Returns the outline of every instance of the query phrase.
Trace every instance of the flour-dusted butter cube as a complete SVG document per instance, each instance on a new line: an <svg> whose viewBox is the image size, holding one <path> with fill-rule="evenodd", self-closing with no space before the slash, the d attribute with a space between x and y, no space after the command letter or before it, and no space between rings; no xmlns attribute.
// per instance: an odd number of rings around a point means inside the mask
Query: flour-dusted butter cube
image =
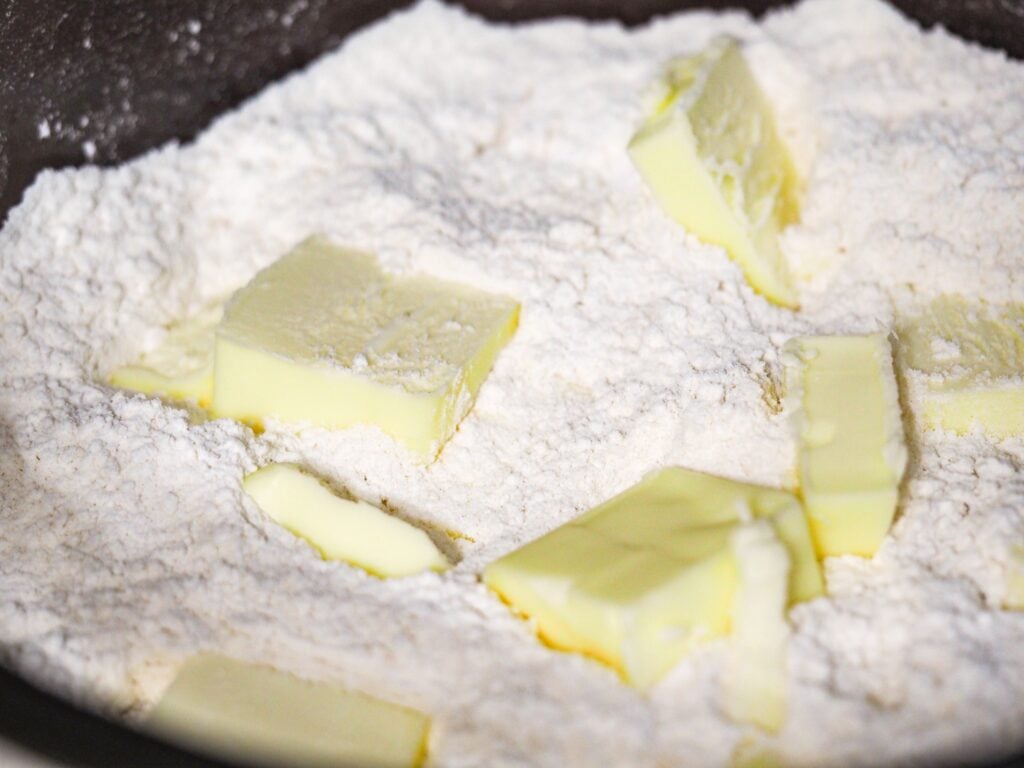
<svg viewBox="0 0 1024 768"><path fill-rule="evenodd" d="M201 654L186 661L171 685L146 720L146 726L156 734L214 756L265 767L304 766L365 766L369 768L415 768L425 760L430 722L425 714L331 684L305 680L267 666L249 664L214 654Z"/></svg>
<svg viewBox="0 0 1024 768"><path fill-rule="evenodd" d="M934 300L919 313L903 319L898 326L899 361L911 380L915 415L926 428L940 428L963 434L977 428L997 438L1024 434L1024 304L995 305L984 302L969 302L961 296L947 295Z"/></svg>
<svg viewBox="0 0 1024 768"><path fill-rule="evenodd" d="M723 248L740 265L752 287L777 304L796 308L798 299L788 265L778 243L779 231L799 218L799 181L789 151L779 137L770 108L736 43L722 38L697 56L672 62L667 71L664 98L629 143L630 156L666 213L700 239Z"/></svg>
<svg viewBox="0 0 1024 768"><path fill-rule="evenodd" d="M258 425L268 418L341 429L360 424L375 425L427 459L433 459L471 407L478 390L500 351L518 327L519 304L510 298L424 276L396 277L384 273L372 255L337 247L313 237L260 273L234 296L217 331L212 412Z"/></svg>
<svg viewBox="0 0 1024 768"><path fill-rule="evenodd" d="M788 549L793 565L787 581L787 601L807 600L823 593L821 576L802 509L794 495L680 468L669 468L652 473L630 489L559 528L490 564L484 571L484 582L519 612L533 620L542 639L557 648L586 653L616 668L628 682L642 689L652 686L696 643L729 632L737 580L736 556L730 543L734 529L745 519L765 518Z"/></svg>
<svg viewBox="0 0 1024 768"><path fill-rule="evenodd" d="M786 356L787 401L797 427L799 447L797 463L800 487L816 547L820 556L850 554L870 556L878 549L892 522L907 458L899 399L890 345L884 334L857 336L825 336L796 338L787 343Z"/></svg>
<svg viewBox="0 0 1024 768"><path fill-rule="evenodd" d="M313 545L326 559L346 561L380 577L401 577L428 570L443 571L449 566L447 560L424 531L365 502L346 499L338 496L317 479L291 464L271 464L247 476L243 482L244 490L268 516L293 533Z"/></svg>
<svg viewBox="0 0 1024 768"><path fill-rule="evenodd" d="M783 541L766 520L743 522L732 534L731 545L737 563L738 585L733 602L730 659L726 674L725 699L727 714L735 720L754 724L768 731L778 731L784 723L788 712L788 681L786 659L789 630L786 613L791 557Z"/></svg>
<svg viewBox="0 0 1024 768"><path fill-rule="evenodd" d="M1024 545L1018 545L1011 549L1006 569L1006 591L1003 602L1004 607L1017 610L1024 610Z"/></svg>
<svg viewBox="0 0 1024 768"><path fill-rule="evenodd" d="M136 364L118 368L110 374L109 379L114 386L149 394L155 394L175 400L192 401L203 407L209 407L212 398L214 346L214 330L223 315L223 301L212 304L196 315L170 328L160 346L142 356Z"/></svg>

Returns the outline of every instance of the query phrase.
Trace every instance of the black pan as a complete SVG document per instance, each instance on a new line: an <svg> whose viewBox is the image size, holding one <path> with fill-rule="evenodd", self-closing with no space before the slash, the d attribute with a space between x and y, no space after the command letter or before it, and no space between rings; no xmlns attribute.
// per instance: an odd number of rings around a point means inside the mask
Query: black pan
<svg viewBox="0 0 1024 768"><path fill-rule="evenodd" d="M137 0L0 0L0 223L41 169L81 165L88 162L106 165L122 162L171 139L190 139L220 113L231 108L266 85L337 45L347 34L410 2L404 0ZM230 764L198 757L85 711L38 689L0 666L0 736L67 765L94 768L224 768ZM465 0L460 4L493 20L514 21L569 15L593 19L616 19L633 26L659 14L690 7L744 7L757 14L784 3L773 0L487 0ZM940 24L960 36L1024 59L1024 0L892 0L893 4L925 26ZM198 21L194 51L172 38ZM1024 765L1024 754L998 767ZM44 120L50 135L39 140Z"/></svg>

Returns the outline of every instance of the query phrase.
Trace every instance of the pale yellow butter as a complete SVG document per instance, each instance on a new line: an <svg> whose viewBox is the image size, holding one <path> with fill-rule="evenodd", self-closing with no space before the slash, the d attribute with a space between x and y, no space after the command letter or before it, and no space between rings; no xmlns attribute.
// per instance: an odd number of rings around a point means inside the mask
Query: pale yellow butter
<svg viewBox="0 0 1024 768"><path fill-rule="evenodd" d="M484 582L522 614L534 621L541 638L556 648L586 653L616 668L627 682L644 689L654 684L696 643L729 632L737 580L737 564L730 537L740 521L754 517L768 520L789 551L793 566L788 581L788 602L803 600L822 594L821 576L801 506L794 495L676 467L654 472L632 488L561 527L490 564L484 571Z"/></svg>
<svg viewBox="0 0 1024 768"><path fill-rule="evenodd" d="M385 274L372 255L336 247L321 239L311 238L259 274L234 296L217 331L212 411L215 416L232 417L258 426L268 417L288 422L307 422L329 428L345 428L360 424L375 425L427 459L433 458L467 412L497 356L516 330L520 306L512 299L428 277L396 277Z"/></svg>
<svg viewBox="0 0 1024 768"><path fill-rule="evenodd" d="M1024 610L1024 545L1018 545L1011 549L1007 565L1006 586L1006 592L1003 602L1005 608L1016 610Z"/></svg>
<svg viewBox="0 0 1024 768"><path fill-rule="evenodd" d="M205 408L211 404L213 385L214 331L223 314L223 302L216 302L194 316L176 325L170 327L161 345L143 356L136 364L119 368L110 374L109 379L114 386L149 394L156 394L170 399L192 401Z"/></svg>
<svg viewBox="0 0 1024 768"><path fill-rule="evenodd" d="M786 768L787 763L771 744L764 743L763 739L756 738L748 733L737 743L730 760L730 768Z"/></svg>
<svg viewBox="0 0 1024 768"><path fill-rule="evenodd" d="M916 414L926 428L940 428L963 434L977 428L997 438L1024 434L1024 304L993 305L986 302L971 303L959 296L947 295L934 300L917 315L903 319L898 326L899 358L903 368L923 378L923 392L915 392Z"/></svg>
<svg viewBox="0 0 1024 768"><path fill-rule="evenodd" d="M359 566L378 577L402 577L427 570L442 571L448 567L447 560L424 531L369 504L339 497L317 479L291 464L271 464L245 477L242 487L266 514L285 528L314 546L326 559L343 561Z"/></svg>
<svg viewBox="0 0 1024 768"><path fill-rule="evenodd" d="M424 714L328 683L308 681L268 667L244 663L214 654L201 654L186 661L168 690L148 717L145 725L156 734L215 756L265 767L304 766L312 767L363 766L370 768L414 768L425 760L430 721Z"/></svg>
<svg viewBox="0 0 1024 768"><path fill-rule="evenodd" d="M732 534L731 544L737 564L738 584L733 602L730 662L726 672L725 695L726 710L731 719L756 725L768 731L778 731L785 722L788 710L788 683L786 659L789 631L786 615L789 575L791 560L788 550L772 526L765 519L742 523Z"/></svg>
<svg viewBox="0 0 1024 768"><path fill-rule="evenodd" d="M789 153L778 134L770 108L734 40L719 40L699 55L671 63L666 76L665 97L630 142L628 152L665 212L701 240L720 246L740 265L752 287L770 300L786 307L797 307L798 299L788 265L778 243L778 232L799 218L799 180Z"/></svg>
<svg viewBox="0 0 1024 768"><path fill-rule="evenodd" d="M801 490L816 547L820 556L851 554L870 556L878 549L892 522L907 458L898 393L889 342L884 334L861 336L828 336L793 338L787 345L787 397L797 425L799 445L797 466Z"/></svg>

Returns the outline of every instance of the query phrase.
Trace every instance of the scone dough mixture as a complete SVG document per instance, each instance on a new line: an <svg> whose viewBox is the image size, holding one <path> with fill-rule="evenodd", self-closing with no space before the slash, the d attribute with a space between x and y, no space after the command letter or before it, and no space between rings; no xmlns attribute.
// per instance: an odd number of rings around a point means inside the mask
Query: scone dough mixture
<svg viewBox="0 0 1024 768"><path fill-rule="evenodd" d="M1001 610L1012 549L1024 542L1024 442L910 429L911 461L897 522L875 558L837 557L824 563L830 595L792 611L790 719L772 739L728 721L720 698L725 642L711 643L680 664L649 696L641 696L596 661L550 650L477 580L483 565L621 491L658 466L677 465L775 486L793 485L794 444L780 400L780 351L792 335L885 331L900 311L949 291L996 301L1024 301L1024 66L938 30L923 31L877 0L810 0L757 22L742 13L677 15L634 30L568 20L500 27L429 0L363 31L332 53L217 121L192 144L166 146L124 166L42 173L0 233L0 643L4 662L52 689L128 717L143 714L184 658L204 648L344 685L421 710L435 719L431 759L437 766L713 766L759 744L793 766L843 766L986 759L1024 746L1024 614ZM158 344L166 327L240 286L311 233L378 254L386 270L431 274L515 297L523 303L521 327L484 384L475 407L436 462L427 466L374 428L333 432L271 425L265 434L106 385L105 374ZM803 217L782 239L803 295L800 313L772 306L752 291L721 249L699 243L661 213L624 151L643 114L645 93L667 59L696 51L723 32L739 38L806 178ZM267 520L241 490L242 475L270 461L295 461L363 498L450 533L454 570L385 581L319 558L309 546Z"/></svg>

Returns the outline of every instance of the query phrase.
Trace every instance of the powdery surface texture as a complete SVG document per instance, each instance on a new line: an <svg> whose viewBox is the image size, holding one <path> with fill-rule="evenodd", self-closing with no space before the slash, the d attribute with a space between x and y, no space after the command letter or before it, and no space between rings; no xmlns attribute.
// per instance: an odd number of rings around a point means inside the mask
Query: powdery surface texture
<svg viewBox="0 0 1024 768"><path fill-rule="evenodd" d="M721 712L722 642L685 661L647 698L592 660L547 649L477 579L483 565L622 490L656 467L675 464L774 485L791 484L794 447L779 401L779 348L794 334L873 331L890 326L895 309L949 290L996 299L1024 299L1024 67L938 32L923 33L880 2L813 0L757 24L744 15L685 14L636 30L566 21L501 28L429 1L374 27L218 122L190 146L169 146L119 168L43 173L0 233L0 638L4 660L53 688L114 712L143 713L183 658L206 648L344 684L421 709L435 718L432 763L439 766L706 766L727 764L735 750L771 750L795 767L982 760L1024 746L1024 615L1000 611L1010 546L1024 539L1024 444L917 434L901 518L875 559L839 558L826 563L831 595L793 611L791 717L774 739L731 724ZM522 323L439 462L426 467L373 428L337 432L272 428L259 437L232 421L203 421L186 410L105 386L104 374L159 343L164 327L232 291L313 231L378 254L389 270L423 272L515 296L523 302ZM755 296L723 252L690 238L660 212L628 160L624 147L641 117L644 93L667 58L696 51L720 32L740 36L808 176L804 222L787 233L784 246L803 277L804 310L794 315ZM295 461L406 517L463 535L449 549L461 563L448 573L381 582L343 564L321 562L310 547L269 522L241 492L241 476L268 461Z"/></svg>

